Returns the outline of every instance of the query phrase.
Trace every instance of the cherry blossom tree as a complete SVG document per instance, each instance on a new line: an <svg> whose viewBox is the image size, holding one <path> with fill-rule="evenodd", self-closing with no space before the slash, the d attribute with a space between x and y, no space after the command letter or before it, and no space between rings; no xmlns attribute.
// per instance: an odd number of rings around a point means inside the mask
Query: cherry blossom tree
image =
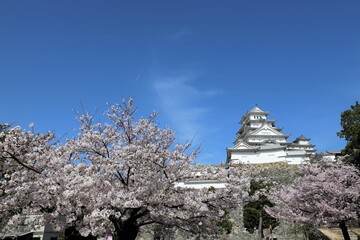
<svg viewBox="0 0 360 240"><path fill-rule="evenodd" d="M0 164L1 168L0 185L0 211L1 219L11 224L17 225L24 221L24 215L36 212L48 212L54 210L56 199L52 190L56 185L52 176L52 169L56 169L60 168L58 159L60 151L56 148L55 135L50 132L44 134L36 133L32 130L27 132L19 127L12 127L6 126L0 133Z"/></svg>
<svg viewBox="0 0 360 240"><path fill-rule="evenodd" d="M287 220L311 224L316 226L323 225L331 225L338 224L342 231L345 240L350 240L347 229L346 222L356 218L359 211L360 189L360 178L359 172L355 167L347 165L341 162L333 162L324 160L317 163L311 164L306 164L299 166L299 175L295 180L293 184L289 186L282 186L268 197L276 205L271 208L266 208L268 213L274 217Z"/></svg>
<svg viewBox="0 0 360 240"><path fill-rule="evenodd" d="M109 108L105 115L108 120L104 123L94 122L94 117L86 113L79 117L81 125L76 138L67 140L63 145L54 141L53 133L36 134L32 131L26 131L18 127L10 129L9 133L1 135L4 139L0 146L1 159L5 159L5 179L0 181L1 194L0 214L13 215L12 221L16 224L20 215L24 213L41 213L45 221L51 221L55 227L62 227L61 216L66 216L66 226L74 227L84 236L104 236L108 234L115 234L121 239L135 239L142 227L151 224L166 224L196 234L212 235L217 233L218 222L225 212L221 209L230 209L246 200L250 182L246 172L238 172L231 168L227 169L222 180L228 182L228 188L214 190L202 189L197 190L175 187L176 183L187 180L193 177L191 165L198 154L198 149L191 151L191 143L175 144L175 133L169 128L161 129L156 122L157 113L153 113L147 118L136 119L132 98Z"/></svg>

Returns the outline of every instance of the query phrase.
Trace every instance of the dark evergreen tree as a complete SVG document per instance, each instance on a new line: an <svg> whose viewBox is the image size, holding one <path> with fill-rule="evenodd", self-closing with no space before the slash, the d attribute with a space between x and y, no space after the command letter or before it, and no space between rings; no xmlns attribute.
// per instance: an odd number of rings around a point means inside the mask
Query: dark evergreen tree
<svg viewBox="0 0 360 240"><path fill-rule="evenodd" d="M220 228L220 231L222 234L227 233L225 234L230 234L232 230L233 224L233 223L230 219L230 211L228 210L224 210L224 214L221 219L219 223L218 224Z"/></svg>
<svg viewBox="0 0 360 240"><path fill-rule="evenodd" d="M341 113L341 124L342 130L337 133L340 138L344 138L347 142L345 149L343 150L343 154L351 155L348 159L350 163L354 164L356 167L360 169L360 104L356 101L355 105L353 105L347 110Z"/></svg>
<svg viewBox="0 0 360 240"><path fill-rule="evenodd" d="M272 207L273 203L269 201L265 194L260 194L259 198L255 201L251 201L244 206L243 213L243 220L244 226L248 232L253 233L256 228L260 232L262 239L264 236L263 229L272 229L279 225L276 219L267 214L263 207L267 206ZM254 196L258 192L263 190L268 187L264 182L260 181L252 181L250 188L250 196Z"/></svg>

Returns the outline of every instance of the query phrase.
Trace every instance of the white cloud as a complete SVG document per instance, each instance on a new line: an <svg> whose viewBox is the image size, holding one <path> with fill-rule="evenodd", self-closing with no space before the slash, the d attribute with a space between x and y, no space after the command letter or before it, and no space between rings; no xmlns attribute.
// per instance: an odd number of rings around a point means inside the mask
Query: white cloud
<svg viewBox="0 0 360 240"><path fill-rule="evenodd" d="M170 126L176 130L178 138L183 141L186 140L193 139L195 144L201 144L201 139L208 130L206 126L207 117L212 107L206 106L201 102L219 94L219 91L209 90L201 90L195 86L197 75L192 73L183 73L175 76L161 77L154 82L154 88L160 100L161 106L165 115L169 118L174 125Z"/></svg>

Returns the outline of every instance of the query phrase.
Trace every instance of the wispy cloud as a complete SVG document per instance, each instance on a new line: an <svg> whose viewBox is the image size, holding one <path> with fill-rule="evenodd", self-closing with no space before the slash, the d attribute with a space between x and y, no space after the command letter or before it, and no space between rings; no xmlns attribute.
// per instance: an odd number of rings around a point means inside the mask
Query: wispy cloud
<svg viewBox="0 0 360 240"><path fill-rule="evenodd" d="M206 100L219 94L219 91L213 90L200 90L196 85L197 74L187 72L175 75L176 76L167 76L158 78L154 83L154 88L160 100L161 106L165 114L171 121L175 125L173 127L177 131L177 135L180 140L184 140L193 139L196 145L200 143L206 129L206 120L211 108L203 103Z"/></svg>
<svg viewBox="0 0 360 240"><path fill-rule="evenodd" d="M190 35L192 35L191 31L183 29L184 30L181 30L174 32L170 35L170 39L177 41L177 40L181 39Z"/></svg>

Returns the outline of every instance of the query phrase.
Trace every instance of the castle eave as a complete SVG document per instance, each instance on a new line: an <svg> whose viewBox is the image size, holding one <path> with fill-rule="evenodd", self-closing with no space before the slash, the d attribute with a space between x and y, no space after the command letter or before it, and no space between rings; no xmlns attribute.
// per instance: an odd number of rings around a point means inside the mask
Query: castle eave
<svg viewBox="0 0 360 240"><path fill-rule="evenodd" d="M287 138L291 136L289 134L285 135L285 134L283 135L249 135L245 138L255 137L253 138L265 138L263 139L272 138Z"/></svg>
<svg viewBox="0 0 360 240"><path fill-rule="evenodd" d="M227 148L227 152L256 152L260 150L260 148L258 147L254 148L244 149L241 149Z"/></svg>

